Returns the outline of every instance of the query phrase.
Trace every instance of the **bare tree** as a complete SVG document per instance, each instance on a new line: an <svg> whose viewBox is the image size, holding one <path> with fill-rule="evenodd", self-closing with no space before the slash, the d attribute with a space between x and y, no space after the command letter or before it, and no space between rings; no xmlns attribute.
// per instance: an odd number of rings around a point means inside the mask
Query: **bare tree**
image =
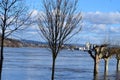
<svg viewBox="0 0 120 80"><path fill-rule="evenodd" d="M44 36L44 38L48 43L50 49L52 53L52 71L51 80L54 80L55 64L55 63L57 56L61 49L64 43L70 39L70 38L81 30L81 25L79 25L81 21L81 15L80 11L78 14L76 11L77 4L78 0L43 0L44 11L42 15L41 13L38 20L38 24L40 31L40 36L41 34L43 38Z"/></svg>
<svg viewBox="0 0 120 80"><path fill-rule="evenodd" d="M23 0L1 0L0 3L0 28L1 44L1 48L0 53L1 51L0 56L0 80L1 78L2 68L4 56L3 57L4 45L4 39L10 35L14 32L18 30L22 30L23 29L23 25L25 24L29 24L29 23L28 21L30 17L30 13L28 16L27 11L27 10L25 6L23 8L22 1Z"/></svg>
<svg viewBox="0 0 120 80"><path fill-rule="evenodd" d="M99 46L94 46L93 49L88 50L88 52L93 60L94 60L94 76L97 76L99 67L99 62L100 60L99 55L101 47Z"/></svg>
<svg viewBox="0 0 120 80"><path fill-rule="evenodd" d="M117 72L119 72L120 71L120 50L119 48L119 53L117 54L116 55L117 63L116 67L117 65L116 69L117 67Z"/></svg>
<svg viewBox="0 0 120 80"><path fill-rule="evenodd" d="M111 58L112 54L110 52L110 48L107 46L105 46L101 48L100 58L103 59L104 59L104 77L108 75L108 71L109 59Z"/></svg>
<svg viewBox="0 0 120 80"><path fill-rule="evenodd" d="M101 45L97 45L92 47L94 48L89 49L88 52L94 61L94 76L97 76L99 67L99 63L101 59L104 59L105 61L105 71L109 70L108 69L108 60L110 55L106 53L108 53L107 45L105 44Z"/></svg>
<svg viewBox="0 0 120 80"><path fill-rule="evenodd" d="M111 48L111 53L114 55L116 55L117 64L116 67L116 71L119 72L120 72L120 47L113 47L115 48Z"/></svg>
<svg viewBox="0 0 120 80"><path fill-rule="evenodd" d="M105 71L104 71L107 76L108 72L108 64L109 60L112 56L116 55L117 63L116 67L116 71L120 71L120 56L119 51L120 53L120 48L116 46L114 46L103 50L102 56L102 60L103 58L105 62Z"/></svg>

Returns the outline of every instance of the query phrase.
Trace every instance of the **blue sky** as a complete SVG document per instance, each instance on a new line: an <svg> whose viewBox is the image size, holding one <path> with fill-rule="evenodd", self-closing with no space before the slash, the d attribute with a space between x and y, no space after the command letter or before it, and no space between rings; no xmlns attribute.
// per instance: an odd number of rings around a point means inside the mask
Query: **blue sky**
<svg viewBox="0 0 120 80"><path fill-rule="evenodd" d="M119 2L120 4L120 0L79 0L79 5L80 7L78 8L82 8L82 11L87 12L91 12L89 11L94 12L98 11L105 12L118 11L120 9Z"/></svg>
<svg viewBox="0 0 120 80"><path fill-rule="evenodd" d="M83 19L83 23L82 31L71 39L71 41L72 43L83 44L87 42L95 43L100 44L109 39L111 41L118 42L116 43L120 42L120 11L120 4L119 6L120 0L79 0L78 6L78 10L82 12ZM39 41L43 41L38 33L36 29L37 29L37 25L32 25L34 26L31 26L26 30L22 32L18 33L19 37L22 37L20 38L24 39ZM41 12L41 0L26 0L26 2L32 12L33 9L34 13L33 16L40 12Z"/></svg>

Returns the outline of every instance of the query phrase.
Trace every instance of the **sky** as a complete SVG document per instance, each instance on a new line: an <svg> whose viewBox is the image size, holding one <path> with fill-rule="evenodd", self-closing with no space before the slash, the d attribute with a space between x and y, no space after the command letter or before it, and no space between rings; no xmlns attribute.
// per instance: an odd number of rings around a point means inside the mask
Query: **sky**
<svg viewBox="0 0 120 80"><path fill-rule="evenodd" d="M100 44L105 42L106 41L111 41L115 43L115 44L118 43L120 44L120 4L119 6L120 0L79 0L78 5L78 11L81 11L82 17L82 29L80 33L75 36L71 39L71 43L82 44L86 44L84 43L89 42L95 44ZM38 41L43 41L39 34L38 33L38 26L36 25L32 25L27 28L27 30L19 32L17 34L19 38L24 39ZM33 16L40 12L41 12L42 8L41 4L41 0L26 0L26 3L29 8L30 11L34 11Z"/></svg>

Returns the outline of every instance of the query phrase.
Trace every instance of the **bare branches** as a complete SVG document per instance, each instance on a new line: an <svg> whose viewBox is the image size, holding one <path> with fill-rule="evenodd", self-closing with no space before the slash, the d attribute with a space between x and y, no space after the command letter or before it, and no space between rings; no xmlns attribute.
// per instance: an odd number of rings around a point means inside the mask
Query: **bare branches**
<svg viewBox="0 0 120 80"><path fill-rule="evenodd" d="M92 51L89 50L88 52L93 59L95 59L95 55L93 55Z"/></svg>
<svg viewBox="0 0 120 80"><path fill-rule="evenodd" d="M61 47L61 45L81 30L81 26L79 24L81 20L82 16L81 18L81 13L76 13L76 8L77 0L50 0L43 0L43 4L45 12L43 13L45 14L40 15L38 22L39 28L41 32L41 33L45 38L48 42L51 49L58 53Z"/></svg>
<svg viewBox="0 0 120 80"><path fill-rule="evenodd" d="M21 5L21 0L1 0L0 3L0 26L1 30L2 30L5 32L0 34L5 34L4 38L5 37L7 37L8 36L17 30L22 30L23 28L23 26L28 25L32 24L31 23L31 21L28 22L29 19L30 21L30 17L32 13L28 14L27 9L26 11L26 7L23 7L22 3Z"/></svg>

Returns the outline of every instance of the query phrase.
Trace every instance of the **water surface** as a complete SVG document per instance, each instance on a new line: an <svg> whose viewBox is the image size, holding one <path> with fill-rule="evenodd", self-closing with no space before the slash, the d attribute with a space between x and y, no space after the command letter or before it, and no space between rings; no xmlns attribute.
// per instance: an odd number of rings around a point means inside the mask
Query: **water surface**
<svg viewBox="0 0 120 80"><path fill-rule="evenodd" d="M5 51L4 56L5 57L4 62L3 69L2 80L50 80L51 76L51 64L52 62L51 53L48 49L44 48L5 48L4 53ZM93 76L93 61L91 57L89 56L87 52L80 51L76 51L62 50L62 52L58 55L56 63L56 65L55 80L95 80L95 78ZM120 75L120 74L116 74L116 61L115 59L111 59L109 63L109 72L108 76L104 77L104 64L102 59L100 63L99 74L97 78L96 76L96 80L120 80L120 78L118 78Z"/></svg>

